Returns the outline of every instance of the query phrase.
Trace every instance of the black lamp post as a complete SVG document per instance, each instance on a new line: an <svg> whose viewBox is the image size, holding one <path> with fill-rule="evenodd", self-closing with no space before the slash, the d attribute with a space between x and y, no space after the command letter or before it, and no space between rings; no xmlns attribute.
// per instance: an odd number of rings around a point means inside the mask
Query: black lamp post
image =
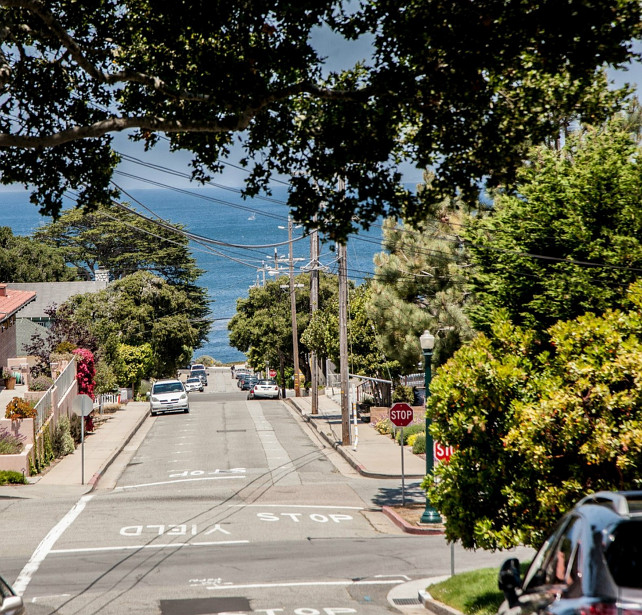
<svg viewBox="0 0 642 615"><path fill-rule="evenodd" d="M430 394L431 372L431 364L435 338L427 329L419 338L424 358L425 376L425 408ZM426 475L432 474L434 466L433 455L433 440L430 434L429 429L431 422L426 413L425 424L425 443L426 465ZM438 512L431 505L427 494L426 497L425 509L420 519L421 523L441 523L442 520Z"/></svg>

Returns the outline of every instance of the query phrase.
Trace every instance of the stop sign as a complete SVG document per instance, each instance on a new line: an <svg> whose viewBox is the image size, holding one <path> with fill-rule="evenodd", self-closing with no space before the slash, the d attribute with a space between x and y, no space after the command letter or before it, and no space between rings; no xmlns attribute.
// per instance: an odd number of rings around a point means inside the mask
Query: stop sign
<svg viewBox="0 0 642 615"><path fill-rule="evenodd" d="M414 414L412 408L407 403L400 402L393 404L389 411L389 419L396 427L403 427L408 425L412 422Z"/></svg>

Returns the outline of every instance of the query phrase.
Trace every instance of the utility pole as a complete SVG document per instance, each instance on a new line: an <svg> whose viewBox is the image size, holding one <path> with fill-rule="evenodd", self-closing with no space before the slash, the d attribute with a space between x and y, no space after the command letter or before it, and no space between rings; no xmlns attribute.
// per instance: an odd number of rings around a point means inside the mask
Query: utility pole
<svg viewBox="0 0 642 615"><path fill-rule="evenodd" d="M298 336L296 314L296 302L294 276L294 270L293 247L292 237L293 225L291 217L288 217L289 260L289 280L291 307L292 330L293 348L294 374L294 381L295 397L301 397L299 375L300 376L298 346Z"/></svg>
<svg viewBox="0 0 642 615"><path fill-rule="evenodd" d="M345 244L338 244L338 255L339 273L338 277L339 291L339 318L340 364L341 404L342 426L342 445L350 445L349 384L348 347L347 324L348 288L347 283L347 250ZM345 183L341 178L338 184L338 188L341 195L345 192Z"/></svg>
<svg viewBox="0 0 642 615"><path fill-rule="evenodd" d="M310 271L310 303L312 318L318 309L319 287L319 276L318 233L315 228L311 233L311 263L312 267ZM318 414L318 368L316 352L312 351L310 354L311 374L311 414L315 415Z"/></svg>

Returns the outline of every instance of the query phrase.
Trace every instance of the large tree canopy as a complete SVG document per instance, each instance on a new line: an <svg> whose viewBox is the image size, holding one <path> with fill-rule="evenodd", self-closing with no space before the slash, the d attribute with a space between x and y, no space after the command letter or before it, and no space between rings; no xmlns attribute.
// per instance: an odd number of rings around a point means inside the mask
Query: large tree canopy
<svg viewBox="0 0 642 615"><path fill-rule="evenodd" d="M556 136L572 117L598 121L616 100L598 82L602 66L623 64L631 58L629 42L640 34L640 6L638 0L481 0L463 3L459 0L377 0L344 10L344 0L200 1L177 3L164 0L54 0L0 0L0 181L34 186L32 200L51 215L59 211L64 190L74 188L84 206L104 201L117 157L111 149L111 134L128 130L150 147L165 133L172 149L193 152L194 178L203 180L218 169L239 134L252 169L247 190L251 193L265 186L274 171L291 175L290 202L298 219L310 224L319 211L318 225L340 238L356 223L366 226L384 212L422 220L427 206L458 190L472 197L479 179L488 176L490 183L510 180L522 157L526 143ZM342 36L372 41L370 58L342 75L323 73L323 60L310 41L319 26ZM436 170L436 179L419 201L400 187L397 166L402 158ZM336 191L336 176L346 177L348 190L344 196Z"/></svg>
<svg viewBox="0 0 642 615"><path fill-rule="evenodd" d="M488 217L472 217L466 233L469 257L473 266L469 270L469 288L477 299L468 310L476 327L486 332L497 308L505 309L514 323L544 333L555 321L573 318L587 311L603 312L606 308L621 306L627 286L639 277L642 270L642 209L642 166L639 159L640 148L622 118L616 118L599 129L589 128L572 133L562 148L537 147L531 152L530 161L519 172L518 196L498 193Z"/></svg>

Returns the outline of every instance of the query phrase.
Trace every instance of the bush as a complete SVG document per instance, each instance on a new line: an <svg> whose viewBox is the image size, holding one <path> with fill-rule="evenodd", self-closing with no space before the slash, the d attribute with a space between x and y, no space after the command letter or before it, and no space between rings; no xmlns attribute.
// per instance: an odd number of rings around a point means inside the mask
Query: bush
<svg viewBox="0 0 642 615"><path fill-rule="evenodd" d="M426 441L425 432L414 434L414 441L412 445L412 454L424 454L426 451Z"/></svg>
<svg viewBox="0 0 642 615"><path fill-rule="evenodd" d="M15 397L7 404L5 418L13 420L28 418L32 418L36 416L36 410L32 405L23 399L18 397Z"/></svg>
<svg viewBox="0 0 642 615"><path fill-rule="evenodd" d="M120 410L120 405L118 404L107 404L102 407L102 413L105 414L109 414L114 413Z"/></svg>
<svg viewBox="0 0 642 615"><path fill-rule="evenodd" d="M23 450L25 437L20 435L16 436L5 429L0 431L0 454L18 454Z"/></svg>
<svg viewBox="0 0 642 615"><path fill-rule="evenodd" d="M408 437L412 435L425 432L425 425L421 424L412 424L403 428L404 445L407 444ZM401 438L401 428L397 428L394 435L396 441L399 443Z"/></svg>
<svg viewBox="0 0 642 615"><path fill-rule="evenodd" d="M70 419L64 415L59 417L58 422L52 437L52 446L55 457L59 458L74 452L75 448L75 443L71 434Z"/></svg>
<svg viewBox="0 0 642 615"><path fill-rule="evenodd" d="M76 444L80 444L82 437L82 418L73 412L70 419L70 433L75 443Z"/></svg>
<svg viewBox="0 0 642 615"><path fill-rule="evenodd" d="M388 418L385 418L380 420L375 423L374 428L381 434L392 434L394 426Z"/></svg>
<svg viewBox="0 0 642 615"><path fill-rule="evenodd" d="M398 385L393 392L392 399L393 403L402 402L413 404L414 402L414 394L413 390L411 386L402 385Z"/></svg>
<svg viewBox="0 0 642 615"><path fill-rule="evenodd" d="M46 391L52 386L54 382L52 378L44 375L40 375L30 381L29 386L29 390L34 391Z"/></svg>
<svg viewBox="0 0 642 615"><path fill-rule="evenodd" d="M23 474L15 471L0 471L0 485L13 484L26 484L27 480Z"/></svg>

